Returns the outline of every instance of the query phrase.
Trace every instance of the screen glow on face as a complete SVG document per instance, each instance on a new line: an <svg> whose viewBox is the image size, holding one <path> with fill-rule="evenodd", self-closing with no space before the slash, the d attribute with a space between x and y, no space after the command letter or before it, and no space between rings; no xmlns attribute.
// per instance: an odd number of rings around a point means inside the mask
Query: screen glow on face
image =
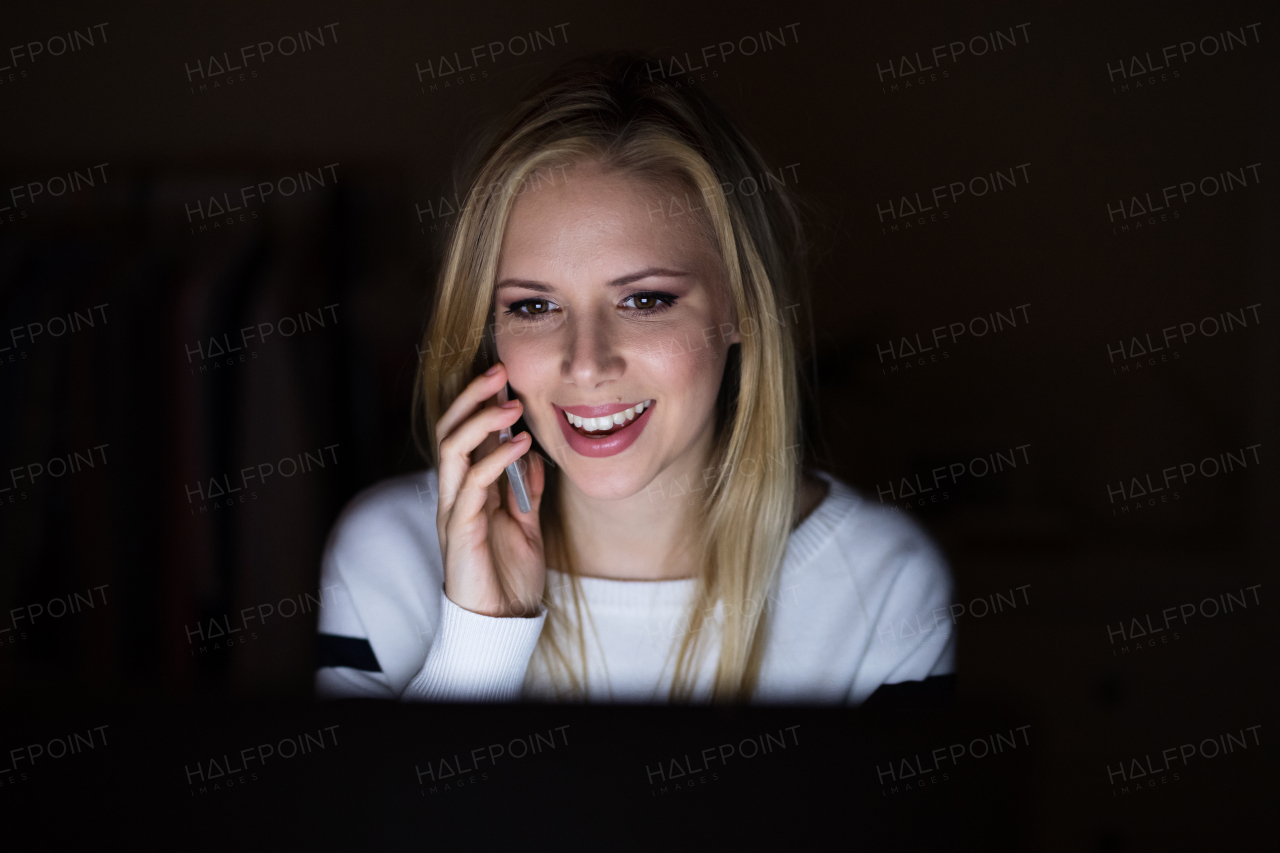
<svg viewBox="0 0 1280 853"><path fill-rule="evenodd" d="M668 216L661 201L670 188L588 162L567 170L564 181L524 193L515 203L504 234L495 289L496 343L513 391L525 404L525 422L555 463L581 492L602 499L631 497L644 489L661 473L702 461L714 438L714 408L729 347L740 339L729 308L720 260L701 223L687 215Z"/></svg>

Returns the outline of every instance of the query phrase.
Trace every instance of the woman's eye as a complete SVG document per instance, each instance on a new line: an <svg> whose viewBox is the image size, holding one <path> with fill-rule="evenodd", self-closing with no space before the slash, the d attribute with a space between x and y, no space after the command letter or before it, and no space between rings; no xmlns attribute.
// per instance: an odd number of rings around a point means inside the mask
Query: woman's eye
<svg viewBox="0 0 1280 853"><path fill-rule="evenodd" d="M547 314L556 309L556 305L548 300L535 298L518 301L512 304L506 313L517 317L530 318L539 317Z"/></svg>
<svg viewBox="0 0 1280 853"><path fill-rule="evenodd" d="M674 305L677 299L674 295L655 292L644 292L630 295L620 304L624 307L633 308L645 314L666 309Z"/></svg>

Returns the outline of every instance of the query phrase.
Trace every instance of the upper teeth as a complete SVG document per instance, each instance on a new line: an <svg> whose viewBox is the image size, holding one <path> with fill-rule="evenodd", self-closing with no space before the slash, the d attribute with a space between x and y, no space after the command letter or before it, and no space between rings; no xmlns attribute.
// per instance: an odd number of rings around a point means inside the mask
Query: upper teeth
<svg viewBox="0 0 1280 853"><path fill-rule="evenodd" d="M635 406L613 414L595 418L589 417L585 418L577 416L565 411L566 418L573 426L581 428L587 431L600 431L608 429L615 425L619 425L633 419L651 405L652 400L646 400Z"/></svg>

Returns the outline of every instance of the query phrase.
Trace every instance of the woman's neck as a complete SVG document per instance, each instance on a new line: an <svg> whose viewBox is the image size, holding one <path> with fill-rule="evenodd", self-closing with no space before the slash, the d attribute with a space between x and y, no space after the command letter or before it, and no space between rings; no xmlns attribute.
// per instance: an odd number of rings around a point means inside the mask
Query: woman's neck
<svg viewBox="0 0 1280 853"><path fill-rule="evenodd" d="M711 453L711 441L666 468L648 488L626 499L601 501L581 493L560 472L561 509L571 551L579 575L622 580L665 580L696 577L700 569L695 546L702 506L713 484L704 480ZM829 494L826 481L806 473L802 478L796 498L793 528L800 525Z"/></svg>

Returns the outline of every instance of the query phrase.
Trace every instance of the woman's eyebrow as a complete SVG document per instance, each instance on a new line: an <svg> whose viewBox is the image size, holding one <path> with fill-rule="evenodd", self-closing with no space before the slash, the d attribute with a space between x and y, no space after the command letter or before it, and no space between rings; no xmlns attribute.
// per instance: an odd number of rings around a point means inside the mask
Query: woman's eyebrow
<svg viewBox="0 0 1280 853"><path fill-rule="evenodd" d="M611 287L623 286L651 277L664 277L673 278L684 277L689 274L682 271L651 267L613 280L608 283ZM514 287L540 292L548 293L553 292L553 288L547 284L535 281L519 279L504 279L495 286L495 290Z"/></svg>
<svg viewBox="0 0 1280 853"><path fill-rule="evenodd" d="M553 288L548 285L534 281L517 279L506 279L495 285L495 290L501 290L505 288L516 287L541 292L552 292Z"/></svg>
<svg viewBox="0 0 1280 853"><path fill-rule="evenodd" d="M608 283L611 286L624 286L639 280L651 277L664 277L673 278L687 276L686 272L661 268L651 267L640 271L614 280Z"/></svg>

